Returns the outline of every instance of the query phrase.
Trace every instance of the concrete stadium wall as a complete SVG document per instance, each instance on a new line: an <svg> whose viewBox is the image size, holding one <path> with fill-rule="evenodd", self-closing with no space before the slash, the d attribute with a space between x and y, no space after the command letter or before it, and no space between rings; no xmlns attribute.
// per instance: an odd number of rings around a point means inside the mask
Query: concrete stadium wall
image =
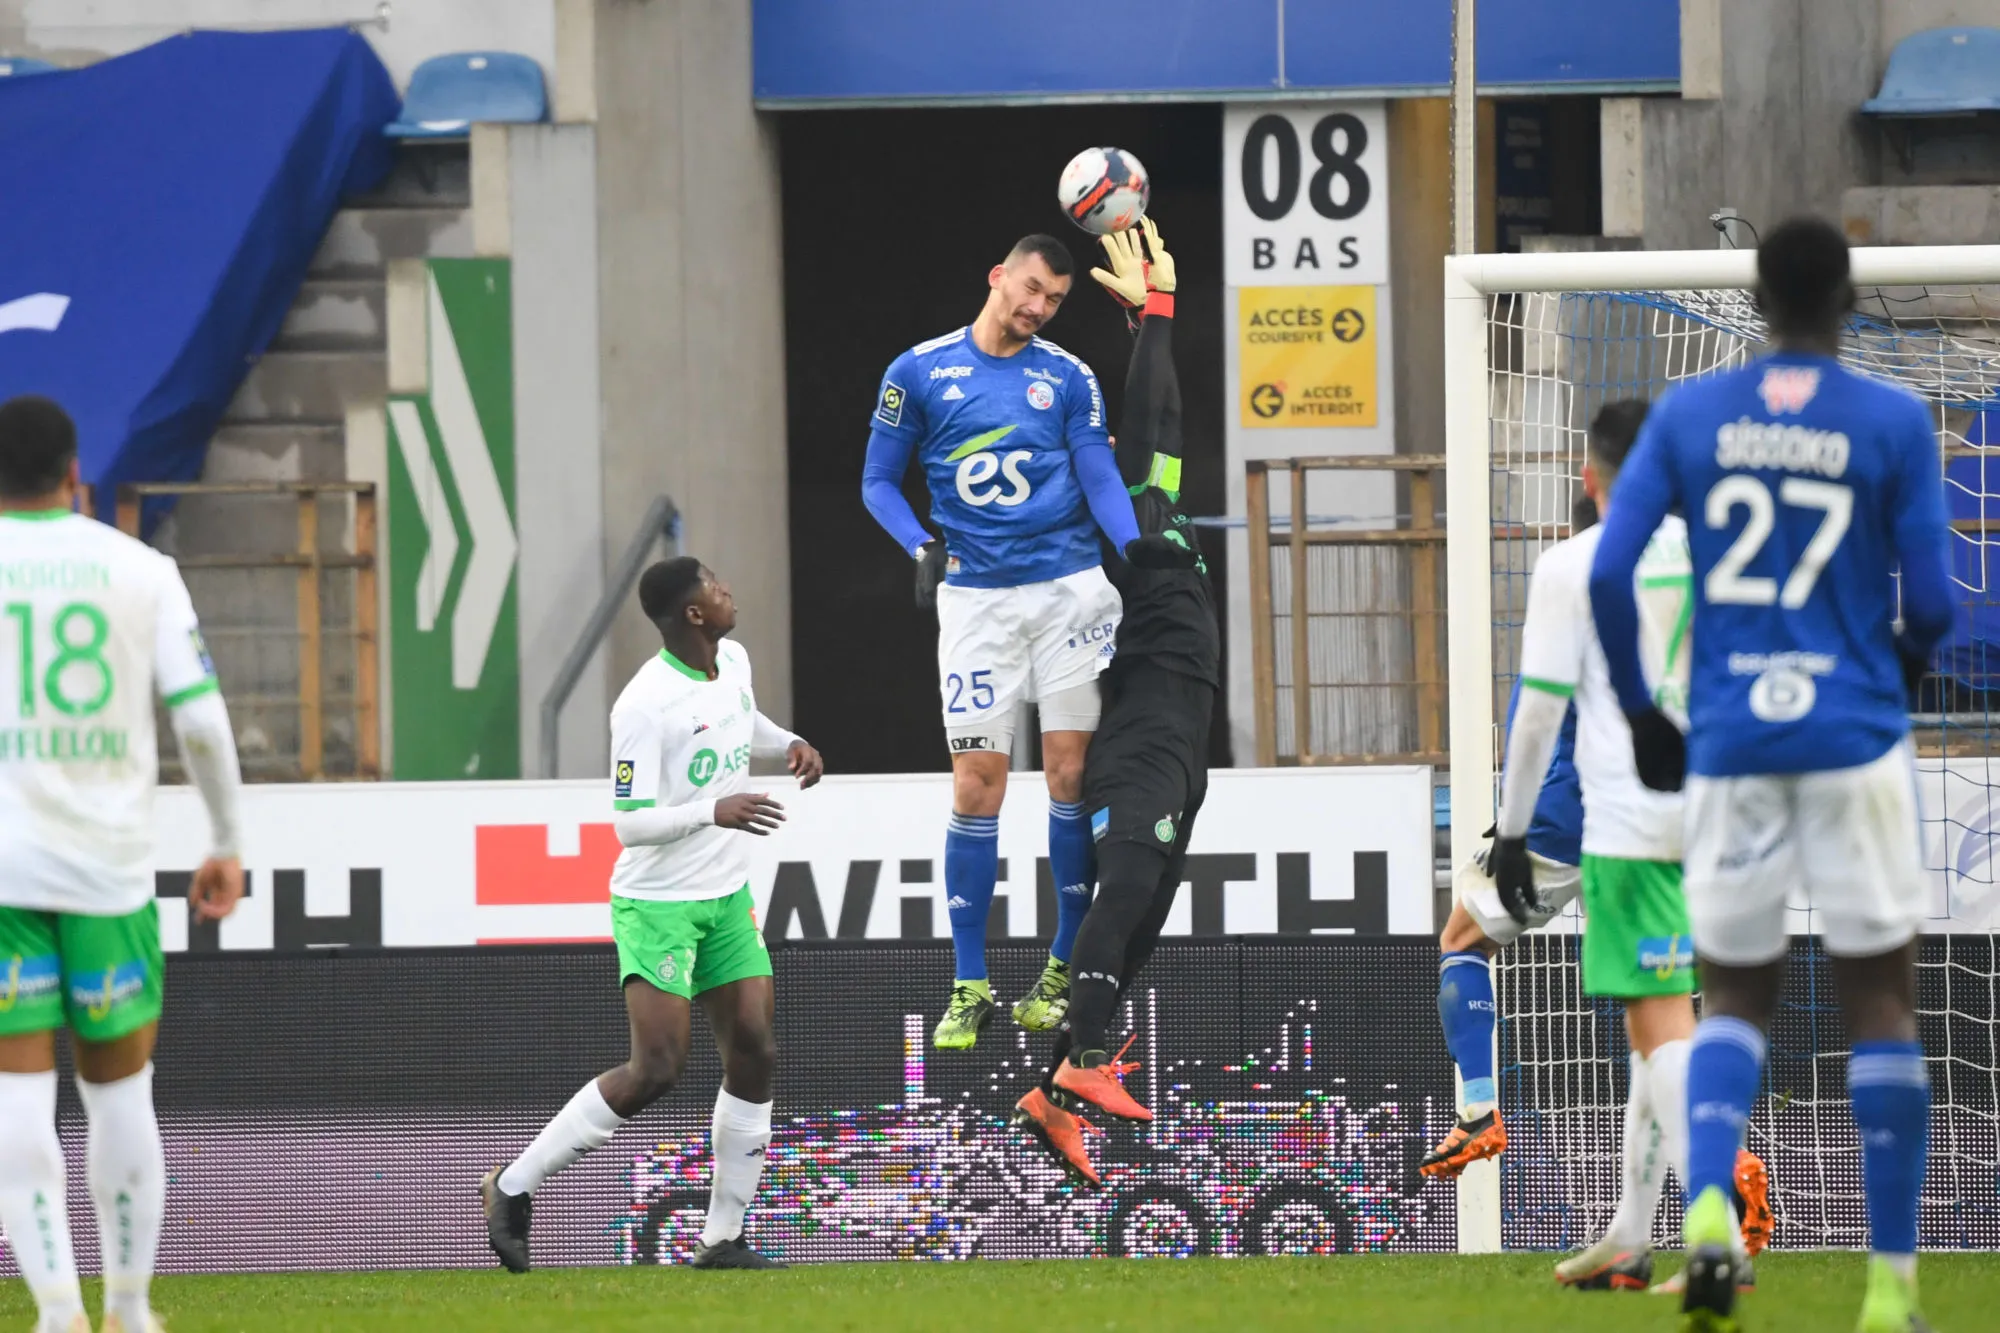
<svg viewBox="0 0 2000 1333"><path fill-rule="evenodd" d="M1642 238L1647 249L1708 248L1718 243L1708 215L1729 206L1761 228L1802 210L1838 217L1844 189L1876 178L1879 140L1856 110L1876 90L1881 72L1885 0L1683 0L1683 98L1674 99L1606 99L1602 108L1605 234Z"/></svg>
<svg viewBox="0 0 2000 1333"><path fill-rule="evenodd" d="M792 661L779 178L773 128L751 106L751 0L596 0L592 15L597 136L597 239L604 536L612 553L623 547L656 494L670 494L684 515L686 545L731 583L741 612L737 636L754 657L760 708L782 722L791 717ZM633 605L613 630L609 669L618 680L659 647L657 636Z"/></svg>
<svg viewBox="0 0 2000 1333"><path fill-rule="evenodd" d="M555 0L393 0L387 25L378 21L378 0L0 0L0 53L40 56L64 64L81 64L130 51L190 28L249 29L357 24L402 88L416 65L430 56L462 50L497 49L532 56L542 65L546 79L555 76Z"/></svg>

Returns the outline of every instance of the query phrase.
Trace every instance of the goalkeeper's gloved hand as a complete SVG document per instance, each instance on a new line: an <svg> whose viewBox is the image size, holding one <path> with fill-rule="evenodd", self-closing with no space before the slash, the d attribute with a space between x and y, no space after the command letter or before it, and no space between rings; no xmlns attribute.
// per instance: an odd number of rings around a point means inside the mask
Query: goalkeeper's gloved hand
<svg viewBox="0 0 2000 1333"><path fill-rule="evenodd" d="M1922 682L1930 671L1930 654L1917 648L1905 633L1897 633L1895 645L1901 665L1909 710L1914 713L1920 710L1920 698Z"/></svg>
<svg viewBox="0 0 2000 1333"><path fill-rule="evenodd" d="M1196 567L1198 558L1192 550L1159 534L1140 536L1127 543L1122 552L1124 559L1135 567L1154 570L1191 570Z"/></svg>
<svg viewBox="0 0 2000 1333"><path fill-rule="evenodd" d="M1165 248L1156 225L1151 216L1144 216L1139 224L1144 233L1145 247L1150 259L1146 271L1146 284L1149 290L1164 293L1175 292L1177 280L1176 262Z"/></svg>
<svg viewBox="0 0 2000 1333"><path fill-rule="evenodd" d="M1543 903L1534 883L1532 868L1525 838L1496 837L1492 844L1488 860L1488 868L1494 880L1501 904L1513 920L1524 926L1532 924L1533 919L1543 911Z"/></svg>
<svg viewBox="0 0 2000 1333"><path fill-rule="evenodd" d="M1641 782L1649 789L1664 792L1679 792L1683 786L1686 763L1685 739L1679 727L1658 708L1649 708L1639 712L1625 714L1632 732L1635 766Z"/></svg>
<svg viewBox="0 0 2000 1333"><path fill-rule="evenodd" d="M1142 246L1135 231L1128 229L1102 236L1099 241L1106 253L1110 269L1092 268L1091 274L1121 305L1133 309L1144 307L1148 287L1147 266Z"/></svg>
<svg viewBox="0 0 2000 1333"><path fill-rule="evenodd" d="M933 540L920 547L914 558L916 563L915 582L916 603L920 609L931 609L936 606L937 590L945 575L947 556L945 544L942 540Z"/></svg>

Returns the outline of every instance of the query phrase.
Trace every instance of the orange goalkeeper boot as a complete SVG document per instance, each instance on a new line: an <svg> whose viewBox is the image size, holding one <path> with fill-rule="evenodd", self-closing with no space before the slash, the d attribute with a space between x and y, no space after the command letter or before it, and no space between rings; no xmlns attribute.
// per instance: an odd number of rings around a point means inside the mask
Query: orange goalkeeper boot
<svg viewBox="0 0 2000 1333"><path fill-rule="evenodd" d="M1087 1135L1102 1135L1102 1132L1080 1117L1056 1105L1038 1087L1032 1089L1016 1103L1013 1123L1031 1135L1068 1169L1094 1185L1101 1185L1102 1181L1089 1159L1085 1140Z"/></svg>
<svg viewBox="0 0 2000 1333"><path fill-rule="evenodd" d="M1057 1069L1052 1080L1055 1086L1121 1119L1149 1122L1154 1118L1152 1112L1138 1103L1126 1090L1123 1083L1124 1075L1139 1068L1139 1062L1125 1063L1120 1059L1133 1042L1129 1039L1116 1058L1104 1059L1101 1052L1077 1052L1075 1057L1065 1059ZM1078 1058L1087 1059L1095 1055L1098 1062L1082 1068L1074 1061Z"/></svg>

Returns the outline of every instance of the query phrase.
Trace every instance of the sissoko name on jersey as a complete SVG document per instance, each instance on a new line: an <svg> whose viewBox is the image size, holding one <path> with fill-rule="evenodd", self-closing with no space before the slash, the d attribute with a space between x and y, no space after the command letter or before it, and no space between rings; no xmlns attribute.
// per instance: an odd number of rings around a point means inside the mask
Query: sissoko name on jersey
<svg viewBox="0 0 2000 1333"><path fill-rule="evenodd" d="M1687 768L1703 776L1800 773L1857 767L1879 758L1908 733L1908 704L1895 632L1901 571L1901 611L1926 650L1951 620L1941 469L1928 409L1909 392L1849 371L1831 357L1782 351L1672 390L1652 412L1624 469L1591 576L1591 596L1620 704L1630 713L1649 702L1636 655L1628 577L1648 534L1671 509L1685 512L1696 596Z"/></svg>
<svg viewBox="0 0 2000 1333"><path fill-rule="evenodd" d="M881 382L872 429L914 446L932 497L931 519L945 532L951 557L946 582L973 588L1011 587L1061 578L1099 564L1096 529L1070 456L1077 447L1109 447L1101 389L1090 367L1053 343L1037 337L1012 357L990 357L976 346L967 328L912 347L893 362Z"/></svg>

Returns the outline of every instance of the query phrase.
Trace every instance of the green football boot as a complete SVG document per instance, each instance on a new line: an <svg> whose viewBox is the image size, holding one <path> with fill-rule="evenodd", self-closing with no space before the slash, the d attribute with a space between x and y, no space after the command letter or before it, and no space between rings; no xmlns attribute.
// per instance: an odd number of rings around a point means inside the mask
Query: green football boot
<svg viewBox="0 0 2000 1333"><path fill-rule="evenodd" d="M1919 1312L1915 1277L1904 1279L1883 1257L1871 1256L1869 1262L1867 1288L1861 1313L1857 1325L1857 1333L1930 1333L1930 1327Z"/></svg>
<svg viewBox="0 0 2000 1333"><path fill-rule="evenodd" d="M1740 1325L1733 1312L1738 1290L1734 1244L1738 1227L1725 1190L1711 1185L1686 1209L1684 1236L1688 1254L1683 1291L1683 1333L1737 1333Z"/></svg>
<svg viewBox="0 0 2000 1333"><path fill-rule="evenodd" d="M934 1031L932 1044L940 1050L965 1050L974 1048L981 1031L991 1019L995 1006L991 998L989 983L981 978L975 981L955 980L947 1011Z"/></svg>
<svg viewBox="0 0 2000 1333"><path fill-rule="evenodd" d="M1069 1001L1070 965L1051 956L1031 990L1013 1005L1012 1014L1015 1022L1024 1029L1037 1032L1055 1030L1066 1016Z"/></svg>

